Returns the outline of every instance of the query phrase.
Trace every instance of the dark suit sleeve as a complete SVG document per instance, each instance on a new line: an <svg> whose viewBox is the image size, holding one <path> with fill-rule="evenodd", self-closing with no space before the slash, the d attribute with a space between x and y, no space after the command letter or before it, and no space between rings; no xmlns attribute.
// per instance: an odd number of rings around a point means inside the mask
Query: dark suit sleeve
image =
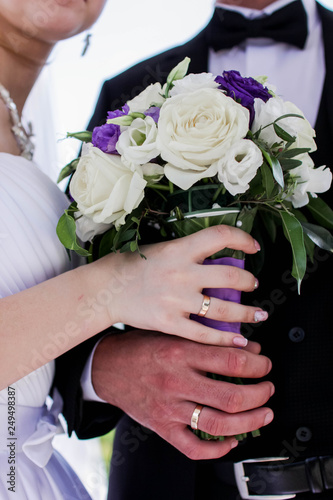
<svg viewBox="0 0 333 500"><path fill-rule="evenodd" d="M74 430L79 438L86 439L105 434L114 428L122 414L121 410L109 404L96 402L84 401L82 397L82 391L80 383L81 376L86 362L96 343L101 337L108 333L108 331L106 331L90 339L56 359L56 374L54 382L54 386L58 389L64 401L63 414L67 422L69 436ZM109 333L114 332L110 328Z"/></svg>

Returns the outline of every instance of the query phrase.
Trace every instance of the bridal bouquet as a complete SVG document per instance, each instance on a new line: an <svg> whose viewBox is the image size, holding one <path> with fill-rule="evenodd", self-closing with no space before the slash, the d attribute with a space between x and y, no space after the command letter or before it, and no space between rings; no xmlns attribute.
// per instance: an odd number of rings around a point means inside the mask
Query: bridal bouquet
<svg viewBox="0 0 333 500"><path fill-rule="evenodd" d="M282 100L264 78L244 78L236 71L226 71L217 76L207 73L186 75L190 60L186 58L169 73L166 84L155 83L125 104L121 110L109 112L105 124L95 128L92 133L86 131L67 135L83 140L82 154L62 170L59 180L71 174L70 191L73 201L58 222L57 234L66 248L95 260L110 252L140 251L140 244L185 236L211 225L225 224L239 227L250 233L255 225L256 232L267 231L273 241L281 228L291 247L292 273L298 284L298 291L305 273L307 258L312 259L315 245L333 252L333 238L328 230L333 228L333 211L316 195L329 189L332 179L331 171L323 165L316 169L309 154L316 150L315 133L303 114L293 103ZM225 248L203 263L244 266L244 254ZM226 289L211 289L202 293L227 300L240 301L240 292ZM204 318L192 317L219 330L239 331L240 324L229 324ZM204 439L218 438L194 431ZM83 248L79 242L90 242Z"/></svg>
<svg viewBox="0 0 333 500"><path fill-rule="evenodd" d="M312 258L315 245L333 251L333 239L328 230L333 227L333 211L316 195L329 189L332 178L331 171L323 165L316 169L309 154L316 149L315 133L301 111L293 104L278 97L264 78L244 78L236 71L226 71L217 76L207 73L186 75L190 59L186 58L170 72L165 84L154 83L125 104L121 110L109 112L106 123L90 132L67 134L83 141L82 154L62 170L59 180L73 173L70 185L70 193L74 201L60 219L57 230L60 239L66 248L98 258L110 252L139 251L143 234L158 233L158 238L162 240L186 235L208 226L222 223L237 226L250 232L255 220L260 230L267 230L274 241L279 225L292 248L292 274L298 282L298 289L305 273L307 257ZM79 241L90 242L89 250L82 248ZM229 256L238 256L230 250Z"/></svg>

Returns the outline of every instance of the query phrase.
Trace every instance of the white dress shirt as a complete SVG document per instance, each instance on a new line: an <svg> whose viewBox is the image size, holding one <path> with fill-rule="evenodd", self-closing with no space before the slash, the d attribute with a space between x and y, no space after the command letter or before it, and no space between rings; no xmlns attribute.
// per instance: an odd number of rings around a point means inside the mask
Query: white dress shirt
<svg viewBox="0 0 333 500"><path fill-rule="evenodd" d="M319 108L325 76L325 61L321 22L317 13L315 0L303 0L308 19L308 36L304 50L284 43L278 43L270 39L259 38L247 40L234 48L215 52L212 48L209 53L209 71L215 75L221 74L223 70L238 70L242 76L250 76L254 77L264 75L268 77L269 83L276 87L276 93L286 100L291 101L299 107L314 128ZM294 0L278 0L262 10L257 10L217 3L216 7L236 11L248 18L256 18L270 14L292 2ZM104 402L96 394L91 381L91 373L92 361L96 345L87 362L81 380L84 400Z"/></svg>

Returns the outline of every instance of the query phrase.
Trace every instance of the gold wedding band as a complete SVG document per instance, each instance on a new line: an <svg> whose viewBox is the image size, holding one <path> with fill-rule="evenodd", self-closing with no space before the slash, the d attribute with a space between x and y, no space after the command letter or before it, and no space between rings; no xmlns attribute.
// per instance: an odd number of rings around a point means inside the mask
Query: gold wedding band
<svg viewBox="0 0 333 500"><path fill-rule="evenodd" d="M198 428L198 422L200 414L203 408L203 405L197 404L192 414L191 419L191 423L190 425L193 430L199 429Z"/></svg>
<svg viewBox="0 0 333 500"><path fill-rule="evenodd" d="M211 299L209 296L205 295L203 295L203 300L201 308L198 314L198 316L203 317L205 316L208 310L210 305Z"/></svg>

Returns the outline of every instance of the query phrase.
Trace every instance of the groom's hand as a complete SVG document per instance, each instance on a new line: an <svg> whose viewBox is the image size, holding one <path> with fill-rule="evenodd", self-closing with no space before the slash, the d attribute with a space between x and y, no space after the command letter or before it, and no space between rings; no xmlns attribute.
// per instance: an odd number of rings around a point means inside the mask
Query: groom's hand
<svg viewBox="0 0 333 500"><path fill-rule="evenodd" d="M227 453L237 444L234 435L254 430L268 424L273 419L273 412L268 408L262 407L274 392L273 384L267 381L249 385L236 385L228 382L212 380L206 376L207 372L233 377L260 378L268 374L271 368L271 361L266 357L259 354L260 346L250 342L246 350L242 349L202 345L185 339L147 331L133 331L128 333L108 336L99 343L94 356L92 373L94 389L101 398L120 408L136 421L155 432L191 459L211 459L221 457ZM197 404L204 405L198 420L198 429L210 434L228 436L224 441L201 441L188 427L194 410Z"/></svg>

